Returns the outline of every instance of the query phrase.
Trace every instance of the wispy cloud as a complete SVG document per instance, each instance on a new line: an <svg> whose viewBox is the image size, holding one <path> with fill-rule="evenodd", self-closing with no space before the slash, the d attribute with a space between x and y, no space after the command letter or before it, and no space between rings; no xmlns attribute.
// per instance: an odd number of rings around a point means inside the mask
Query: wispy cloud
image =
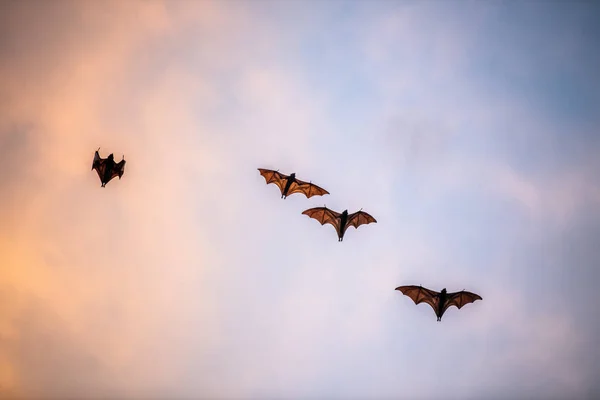
<svg viewBox="0 0 600 400"><path fill-rule="evenodd" d="M593 81L598 58L585 31L594 25L577 7L563 17L549 5L528 9L510 26L511 8L467 3L456 8L432 3L322 4L188 2L7 2L0 4L0 100L0 209L0 391L1 395L105 397L300 398L500 398L594 395L599 356L594 347L600 324L594 314L597 249L599 187L596 180L598 97L579 81ZM452 308L438 324L428 306L416 306L393 288L412 283L439 289L476 291L485 299L460 310ZM342 244L336 242L334 230L300 214L305 208L325 204L337 210L365 208L379 223L350 230ZM299 196L281 200L276 189L257 174L256 167L274 168L323 185L332 195L306 200ZM102 189L90 165L94 149L128 159L125 176ZM568 105L544 87L562 76L587 102L584 107ZM556 19L560 35L534 17L537 12Z"/></svg>

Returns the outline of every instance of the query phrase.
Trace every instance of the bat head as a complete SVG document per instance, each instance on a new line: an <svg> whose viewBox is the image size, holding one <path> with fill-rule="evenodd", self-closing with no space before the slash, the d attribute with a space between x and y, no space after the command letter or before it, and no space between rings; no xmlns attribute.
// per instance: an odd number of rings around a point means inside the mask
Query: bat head
<svg viewBox="0 0 600 400"><path fill-rule="evenodd" d="M295 175L295 173L291 173L290 175L290 179L291 177L292 179L295 178L296 173Z"/></svg>
<svg viewBox="0 0 600 400"><path fill-rule="evenodd" d="M343 211L342 214L342 215L347 216L348 214L348 210L347 209Z"/></svg>
<svg viewBox="0 0 600 400"><path fill-rule="evenodd" d="M443 288L441 292L442 294L446 294L447 290L446 292L446 288Z"/></svg>
<svg viewBox="0 0 600 400"><path fill-rule="evenodd" d="M106 158L110 161L114 161L114 155L112 153Z"/></svg>

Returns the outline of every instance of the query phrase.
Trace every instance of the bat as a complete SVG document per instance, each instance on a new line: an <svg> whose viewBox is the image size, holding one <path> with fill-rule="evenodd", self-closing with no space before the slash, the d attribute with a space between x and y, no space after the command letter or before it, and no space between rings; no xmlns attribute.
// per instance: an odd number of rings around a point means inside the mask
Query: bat
<svg viewBox="0 0 600 400"><path fill-rule="evenodd" d="M120 180L124 172L125 162L124 157L120 162L116 163L114 161L114 157L112 153L105 159L101 158L99 154L100 147L95 153L92 166L92 171L95 169L101 181L101 187L105 187L105 186L109 181L118 176Z"/></svg>
<svg viewBox="0 0 600 400"><path fill-rule="evenodd" d="M258 168L261 175L265 178L267 185L273 183L278 186L281 192L281 198L284 199L288 196L295 193L303 193L307 198L328 194L329 192L311 182L306 182L296 178L296 173L291 173L290 175L286 175L273 170Z"/></svg>
<svg viewBox="0 0 600 400"><path fill-rule="evenodd" d="M317 207L308 209L302 212L302 214L317 220L323 225L327 223L331 224L335 228L338 235L338 241L342 242L345 233L348 227L352 226L358 229L359 226L365 224L374 223L378 222L372 216L367 213L362 211L362 209L352 214L348 214L348 210L344 210L341 214L325 207Z"/></svg>
<svg viewBox="0 0 600 400"><path fill-rule="evenodd" d="M483 299L478 295L464 290L459 292L447 293L446 288L441 291L441 293L419 286L410 285L408 286L401 286L394 289L400 291L405 295L412 299L417 305L424 302L430 305L433 309L437 317L437 321L441 321L443 315L450 306L455 306L459 309L465 305Z"/></svg>

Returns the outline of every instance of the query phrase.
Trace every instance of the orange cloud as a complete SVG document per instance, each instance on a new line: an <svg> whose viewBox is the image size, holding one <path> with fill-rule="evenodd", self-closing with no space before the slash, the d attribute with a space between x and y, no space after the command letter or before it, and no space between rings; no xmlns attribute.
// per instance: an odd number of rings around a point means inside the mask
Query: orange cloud
<svg viewBox="0 0 600 400"><path fill-rule="evenodd" d="M192 165L195 171L207 166L212 154L190 149L184 135L171 136L184 128L190 133L189 108L182 108L191 92L212 102L214 94L199 86L190 87L181 71L167 74L147 99L127 93L145 80L129 84L130 66L147 41L173 33L173 21L164 2L141 2L98 4L89 2L47 3L14 3L9 9L11 38L18 54L2 66L1 95L11 101L2 104L1 142L12 144L1 151L17 176L0 181L2 197L0 259L2 310L0 318L0 387L11 394L77 396L141 393L142 386L153 393L164 389L176 373L169 353L161 363L150 360L140 363L161 337L177 334L189 309L180 310L174 307L179 296L189 299L200 285L192 286L217 258L214 252L197 240L191 221L176 207L194 207L193 200L186 202L181 190L189 184L179 170ZM97 177L90 170L92 153L98 145L102 151L133 158L123 179L100 191ZM113 96L123 106L123 96L136 103L137 113L106 120L106 104ZM209 303L192 308L209 321L215 318ZM55 7L64 11L56 20L44 21L44 12L56 13ZM213 334L208 323L200 336ZM187 268L168 268L171 264L191 266ZM184 156L179 162L172 149ZM139 180L144 173L149 179Z"/></svg>
<svg viewBox="0 0 600 400"><path fill-rule="evenodd" d="M9 27L17 54L1 68L0 94L11 101L1 104L0 142L9 144L0 153L6 165L19 165L12 176L1 178L0 247L0 296L4 299L0 316L0 388L10 393L28 396L130 396L180 392L179 383L190 370L188 350L201 354L220 346L221 320L218 286L224 261L232 252L231 236L241 235L225 227L239 225L247 206L238 201L256 166L256 156L246 150L263 147L268 158L290 161L272 141L281 140L297 150L310 130L310 121L319 117L317 101L276 64L264 71L251 60L235 73L243 91L233 94L242 107L242 118L255 118L265 131L278 131L255 139L253 131L236 132L245 121L228 122L219 70L236 64L252 50L269 51L268 36L256 42L256 49L241 47L239 30L253 23L245 14L213 2L116 2L110 3L74 2L70 3L16 3L9 11L14 20ZM124 177L101 189L97 176L90 169L94 150L100 146L103 157L111 152L128 160ZM219 376L196 380L195 393L224 393ZM185 60L186 53L171 54L182 40L189 44L201 62ZM310 153L295 155L300 164L309 165ZM242 385L225 389L236 396L247 390ZM274 111L278 117L276 129L267 122ZM51 12L56 18L46 22L42 14ZM212 368L207 365L201 373L210 375ZM235 252L245 251L242 242ZM239 169L250 171L248 179Z"/></svg>

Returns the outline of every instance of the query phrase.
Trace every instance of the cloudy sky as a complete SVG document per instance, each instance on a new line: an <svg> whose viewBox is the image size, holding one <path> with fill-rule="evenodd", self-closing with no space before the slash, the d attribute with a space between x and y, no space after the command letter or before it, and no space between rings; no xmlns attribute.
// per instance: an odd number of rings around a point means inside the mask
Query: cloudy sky
<svg viewBox="0 0 600 400"><path fill-rule="evenodd" d="M600 395L600 293L597 289L600 278L600 8L591 2L359 1L27 1L0 1L0 397L264 399L543 399L557 398L590 399ZM484 300L447 312L440 323L427 305L417 305L393 288L407 284L477 292ZM332 228L300 214L304 209L325 204L336 211L365 209L379 222L351 230L340 244ZM257 167L278 169L324 186L332 195L307 199L297 194L281 201L277 187L266 184ZM102 155L128 160L123 178L102 187L90 164L98 146Z"/></svg>

